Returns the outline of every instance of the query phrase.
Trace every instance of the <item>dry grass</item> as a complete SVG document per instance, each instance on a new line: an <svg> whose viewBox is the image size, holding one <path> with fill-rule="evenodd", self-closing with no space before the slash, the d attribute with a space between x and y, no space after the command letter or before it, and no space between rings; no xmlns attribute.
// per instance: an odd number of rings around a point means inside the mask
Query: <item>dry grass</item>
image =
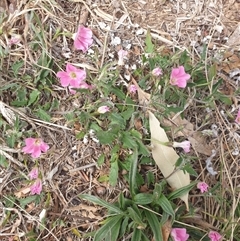
<svg viewBox="0 0 240 241"><path fill-rule="evenodd" d="M0 98L2 116L8 124L10 130L0 129L1 137L0 154L6 157L10 164L6 167L0 167L0 207L1 223L6 222L0 229L0 240L9 240L9 236L17 240L31 240L23 235L36 227L40 229L38 240L84 240L78 237L79 231L83 233L96 229L106 214L100 208L83 204L76 195L86 191L102 197L107 201L113 202L121 191L128 192L125 180L120 180L116 188L112 188L98 181L98 177L108 172L108 163L101 168L96 168L96 161L101 153L110 153L92 141L85 145L74 136L81 131L81 124L67 122L63 115L71 114L74 108L83 108L81 97L63 97L54 75L64 61L68 61L85 68L96 74L103 65L117 59L111 58L121 46L111 44L116 36L122 40L121 45L125 47L131 44L131 62L136 63L144 49L145 34L137 34L140 29L145 33L150 27L156 45L163 52L175 54L176 48L189 51L193 65L199 61L204 40L207 45L205 62L206 74L208 64L220 56L216 79L210 80L209 91L201 94L207 96L212 93L213 83L224 77L221 92L226 93L227 86L230 94L239 93L237 82L228 78L233 64L222 54L227 52L239 56L239 42L229 47L227 40L235 30L239 21L240 4L236 1L217 1L213 0L199 1L160 1L156 0L136 1L122 1L42 0L29 1L23 0L3 1L0 5L6 12L0 20L0 89L5 87ZM240 184L239 155L233 155L233 151L240 148L238 126L228 121L233 118L239 105L239 96L232 96L233 106L220 105L218 101L212 100L214 109L206 120L205 103L199 102L195 94L189 92L189 107L187 105L188 121L192 123L195 131L210 128L213 123L217 125L218 135L210 140L217 153L213 160L213 165L218 174L213 177L206 171L205 162L208 156L198 152L197 147L194 154L198 160L194 165L199 180L206 181L215 190L216 196L200 196L194 191L190 199L192 205L199 208L198 218L187 218L182 222L205 231L212 229L220 231L230 241L240 240L236 235L240 233ZM23 129L31 129L53 145L49 153L39 161L44 182L44 190L49 193L49 200L36 206L30 205L24 208L10 199L22 186L22 177L35 165L30 159L26 161L20 152L21 143L13 148L7 147L6 138L15 127L12 122L16 115L24 122ZM16 83L30 91L42 83L40 77L45 71L49 71L54 93L42 87L42 91L47 94L39 100L39 105L44 105L46 100L51 104L57 99L61 105L51 113L52 117L50 121L42 121L27 108L13 108L10 103L16 96L17 88L13 89ZM58 35L58 31L69 32L76 32L79 23L86 24L94 31L95 58L73 51L71 40L64 35ZM7 40L15 34L21 35L21 43L8 49ZM46 227L40 228L39 215L43 208L48 209ZM12 65L20 60L24 64L15 72ZM240 67L239 59L235 58L234 67ZM8 201L9 207L3 206L3 200ZM223 26L223 31L219 33L218 26ZM11 11L6 11L7 4ZM61 226L61 219L66 225ZM25 162L31 163L26 167ZM9 217L16 216L15 220ZM100 23L106 23L105 27Z"/></svg>

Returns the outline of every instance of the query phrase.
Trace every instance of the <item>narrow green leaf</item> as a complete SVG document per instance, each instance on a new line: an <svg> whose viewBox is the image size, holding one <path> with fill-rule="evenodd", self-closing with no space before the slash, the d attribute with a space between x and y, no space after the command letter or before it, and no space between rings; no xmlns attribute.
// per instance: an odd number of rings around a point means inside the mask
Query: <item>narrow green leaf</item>
<svg viewBox="0 0 240 241"><path fill-rule="evenodd" d="M153 193L154 197L154 198L156 201L157 202L160 197L162 193L162 191L166 185L166 181L162 181L161 183L156 183L154 189Z"/></svg>
<svg viewBox="0 0 240 241"><path fill-rule="evenodd" d="M213 79L216 77L217 71L216 64L214 64L209 68L208 73L208 78L210 82L214 80Z"/></svg>
<svg viewBox="0 0 240 241"><path fill-rule="evenodd" d="M122 222L120 231L119 235L120 239L122 237L128 232L129 218L127 215Z"/></svg>
<svg viewBox="0 0 240 241"><path fill-rule="evenodd" d="M80 195L79 196L79 197L94 203L106 208L111 212L117 214L123 214L123 211L114 205L107 202L97 197L87 194L82 194Z"/></svg>
<svg viewBox="0 0 240 241"><path fill-rule="evenodd" d="M28 106L29 106L35 102L40 94L40 92L36 89L34 90L30 93L29 101L28 102Z"/></svg>
<svg viewBox="0 0 240 241"><path fill-rule="evenodd" d="M131 162L129 174L129 179L130 193L132 197L134 197L136 193L136 189L135 191L137 185L136 184L136 177L138 161L138 152L136 149L131 156L129 158Z"/></svg>
<svg viewBox="0 0 240 241"><path fill-rule="evenodd" d="M21 207L24 208L25 208L26 205L36 200L37 198L37 197L35 194L34 196L30 196L23 199L19 198L21 199L18 199L19 202Z"/></svg>
<svg viewBox="0 0 240 241"><path fill-rule="evenodd" d="M152 203L152 202L154 198L152 194L146 193L139 193L135 195L133 199L135 203L140 205L144 205Z"/></svg>
<svg viewBox="0 0 240 241"><path fill-rule="evenodd" d="M175 213L173 209L171 204L167 198L162 194L158 202L159 204L166 213L173 217L174 220L175 217Z"/></svg>
<svg viewBox="0 0 240 241"><path fill-rule="evenodd" d="M145 215L149 224L149 226L150 226L154 236L154 240L157 241L163 241L162 233L161 229L161 225L158 220L157 216L153 213L149 211L145 210L144 211Z"/></svg>
<svg viewBox="0 0 240 241"><path fill-rule="evenodd" d="M197 182L195 181L193 182L192 182L188 185L184 187L178 189L169 194L167 197L168 200L173 200L180 197L186 193L187 193L195 186Z"/></svg>
<svg viewBox="0 0 240 241"><path fill-rule="evenodd" d="M103 226L95 233L93 241L100 241L107 240L116 241L119 234L119 232L123 216L121 215L116 215L118 216L110 217L105 221L105 222Z"/></svg>
<svg viewBox="0 0 240 241"><path fill-rule="evenodd" d="M141 241L150 241L150 240L142 231L142 234L141 239L142 237Z"/></svg>
<svg viewBox="0 0 240 241"><path fill-rule="evenodd" d="M142 232L140 229L135 228L132 235L131 241L143 241L141 240Z"/></svg>
<svg viewBox="0 0 240 241"><path fill-rule="evenodd" d="M150 29L147 30L147 31L145 43L146 44L145 51L147 53L153 53L154 49L154 45L152 43L152 37L150 31Z"/></svg>
<svg viewBox="0 0 240 241"><path fill-rule="evenodd" d="M131 207L129 207L127 208L129 216L134 222L135 223L135 227L137 226L138 228L142 228L141 229L146 227L146 224L142 221L142 217Z"/></svg>
<svg viewBox="0 0 240 241"><path fill-rule="evenodd" d="M109 178L109 182L111 186L116 186L118 178L118 173L119 169L118 164L118 160L117 160L113 162L111 162L111 164Z"/></svg>
<svg viewBox="0 0 240 241"><path fill-rule="evenodd" d="M104 165L103 164L105 159L105 155L103 154L101 154L98 158L97 162L98 166Z"/></svg>

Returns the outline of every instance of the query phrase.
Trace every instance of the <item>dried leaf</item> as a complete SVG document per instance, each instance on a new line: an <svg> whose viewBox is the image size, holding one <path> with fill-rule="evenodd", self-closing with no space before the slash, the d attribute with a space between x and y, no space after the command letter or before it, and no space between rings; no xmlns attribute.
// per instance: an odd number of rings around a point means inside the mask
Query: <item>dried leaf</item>
<svg viewBox="0 0 240 241"><path fill-rule="evenodd" d="M213 145L208 144L206 141L206 137L202 135L200 131L194 131L194 127L192 123L185 119L183 119L179 116L178 116L172 120L172 122L166 119L163 120L163 125L171 128L174 138L183 136L187 138L190 142L193 149L200 153L208 156L212 154L212 149L214 149Z"/></svg>
<svg viewBox="0 0 240 241"><path fill-rule="evenodd" d="M240 33L240 22L237 27L233 33L229 38L227 42L228 46L232 46L230 47L240 45L240 37L239 39Z"/></svg>
<svg viewBox="0 0 240 241"><path fill-rule="evenodd" d="M163 241L168 241L170 233L171 233L171 227L172 229L171 221L169 220L163 224L162 229Z"/></svg>
<svg viewBox="0 0 240 241"><path fill-rule="evenodd" d="M139 104L146 106L148 106L150 102L151 95L148 93L143 91L138 84L134 78L132 76L132 81L137 88L138 96Z"/></svg>
<svg viewBox="0 0 240 241"><path fill-rule="evenodd" d="M190 178L188 173L185 173L181 170L179 170L175 171L175 164L179 157L173 148L160 143L166 143L170 142L163 128L160 127L160 123L154 115L154 114L149 111L149 121L151 137L151 143L153 147L152 152L153 158L158 166L169 185L175 190L186 186L190 183ZM181 197L181 198L185 203L188 211L188 192Z"/></svg>
<svg viewBox="0 0 240 241"><path fill-rule="evenodd" d="M8 108L7 107L4 103L0 101L0 112L4 117L10 125L14 125L14 121L16 120L16 117L13 111Z"/></svg>
<svg viewBox="0 0 240 241"><path fill-rule="evenodd" d="M17 198L21 198L26 196L26 193L27 195L30 191L30 187L24 187L19 190L19 191L14 193L14 194Z"/></svg>

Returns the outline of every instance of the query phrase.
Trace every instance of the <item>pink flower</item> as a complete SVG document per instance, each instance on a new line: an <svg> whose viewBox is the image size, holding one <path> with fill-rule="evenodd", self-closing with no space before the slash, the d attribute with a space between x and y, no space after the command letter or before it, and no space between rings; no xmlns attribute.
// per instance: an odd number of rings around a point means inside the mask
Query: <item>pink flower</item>
<svg viewBox="0 0 240 241"><path fill-rule="evenodd" d="M215 231L210 231L208 236L211 240L212 241L217 241L221 240L222 236L217 232Z"/></svg>
<svg viewBox="0 0 240 241"><path fill-rule="evenodd" d="M49 148L48 144L44 143L40 138L26 138L25 141L26 146L22 148L22 151L26 154L32 154L30 155L34 158L38 158L41 154L41 152L46 152Z"/></svg>
<svg viewBox="0 0 240 241"><path fill-rule="evenodd" d="M130 85L129 88L129 92L135 94L137 92L137 88L136 85Z"/></svg>
<svg viewBox="0 0 240 241"><path fill-rule="evenodd" d="M88 28L81 26L79 26L77 33L73 34L74 42L74 47L78 50L83 50L81 51L86 52L90 46L93 42L92 35L92 30Z"/></svg>
<svg viewBox="0 0 240 241"><path fill-rule="evenodd" d="M189 236L190 235L186 233L186 229L184 228L172 228L171 233L171 235L174 241L184 241L188 240Z"/></svg>
<svg viewBox="0 0 240 241"><path fill-rule="evenodd" d="M157 67L153 69L152 72L153 75L156 76L162 75L162 70L158 67Z"/></svg>
<svg viewBox="0 0 240 241"><path fill-rule="evenodd" d="M207 192L209 187L208 184L207 184L204 182L200 182L197 184L197 188L200 189L201 194L202 193Z"/></svg>
<svg viewBox="0 0 240 241"><path fill-rule="evenodd" d="M123 51L122 49L118 51L118 56L119 60L118 61L118 65L124 65L124 58L127 56L128 52L124 50Z"/></svg>
<svg viewBox="0 0 240 241"><path fill-rule="evenodd" d="M19 35L14 35L10 37L12 38L8 40L8 45L11 45L9 46L14 45L15 45L19 44L21 40L21 36Z"/></svg>
<svg viewBox="0 0 240 241"><path fill-rule="evenodd" d="M189 74L185 73L184 67L182 66L181 66L177 68L173 68L171 73L170 80L170 84L172 85L176 85L181 88L185 88L187 84L187 80L189 80L191 76Z"/></svg>
<svg viewBox="0 0 240 241"><path fill-rule="evenodd" d="M240 110L238 110L237 116L235 120L236 123L240 124Z"/></svg>
<svg viewBox="0 0 240 241"><path fill-rule="evenodd" d="M186 153L190 152L190 149L191 145L189 141L185 141L181 142L180 143L178 142L173 142L173 147L176 147L174 148L178 147L183 148L184 152Z"/></svg>
<svg viewBox="0 0 240 241"><path fill-rule="evenodd" d="M101 114L103 114L110 111L110 108L107 106L103 106L99 107L97 111Z"/></svg>
<svg viewBox="0 0 240 241"><path fill-rule="evenodd" d="M41 193L42 189L42 181L39 179L37 179L30 188L31 192L32 195L37 194L39 195Z"/></svg>
<svg viewBox="0 0 240 241"><path fill-rule="evenodd" d="M79 69L74 66L70 64L67 64L66 67L66 71L59 71L56 76L59 78L60 78L60 82L63 87L66 87L70 85L72 87L77 88L80 84L86 77L86 73L85 70L83 70Z"/></svg>
<svg viewBox="0 0 240 241"><path fill-rule="evenodd" d="M28 175L31 181L32 180L38 178L38 168L34 167L36 168L34 168L30 171Z"/></svg>

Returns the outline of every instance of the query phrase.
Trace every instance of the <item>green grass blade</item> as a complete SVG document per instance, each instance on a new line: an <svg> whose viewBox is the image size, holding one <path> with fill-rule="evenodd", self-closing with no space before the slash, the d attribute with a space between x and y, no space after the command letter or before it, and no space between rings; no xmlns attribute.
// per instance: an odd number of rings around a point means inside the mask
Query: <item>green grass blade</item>
<svg viewBox="0 0 240 241"><path fill-rule="evenodd" d="M111 212L117 214L123 214L123 211L114 205L107 202L97 197L87 194L83 194L79 195L79 197L91 202L92 202L106 208Z"/></svg>
<svg viewBox="0 0 240 241"><path fill-rule="evenodd" d="M161 229L161 225L158 220L157 216L153 213L149 211L145 210L144 211L145 215L149 224L149 226L150 226L154 236L154 240L157 241L163 241L162 233Z"/></svg>
<svg viewBox="0 0 240 241"><path fill-rule="evenodd" d="M93 241L100 241L107 240L116 241L118 237L121 224L123 216L121 215L116 215L118 216L111 217L107 219L102 227L95 233Z"/></svg>
<svg viewBox="0 0 240 241"><path fill-rule="evenodd" d="M142 235L142 231L139 229L134 229L133 235L132 236L131 241L142 241L141 237Z"/></svg>
<svg viewBox="0 0 240 241"><path fill-rule="evenodd" d="M131 196L134 197L136 193L136 175L137 171L138 157L138 151L136 150L135 149L131 157L130 158L131 164L129 174L129 183Z"/></svg>

